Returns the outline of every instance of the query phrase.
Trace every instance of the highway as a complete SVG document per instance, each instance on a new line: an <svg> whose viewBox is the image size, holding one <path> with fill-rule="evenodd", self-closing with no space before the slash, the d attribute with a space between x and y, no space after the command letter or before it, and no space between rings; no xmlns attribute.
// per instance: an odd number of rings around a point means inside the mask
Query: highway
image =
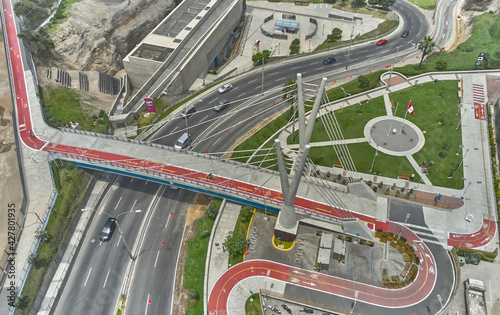
<svg viewBox="0 0 500 315"><path fill-rule="evenodd" d="M330 53L324 53L303 58L299 58L275 65L264 65L264 90L266 94L263 101L255 105L242 105L250 100L258 98L262 90L262 72L258 71L239 77L233 81L228 81L234 86L231 91L221 94L216 90L204 97L195 106L198 111L187 120L188 129L186 127L186 119L178 116L161 128L149 141L171 146L181 134L188 130L194 141L192 149L199 152L225 152L242 136L267 118L286 108L290 104L281 102L281 96L277 97L272 95L272 91L281 92L281 87L290 79L296 78L297 73L301 73L305 81L317 85L322 77L327 77L330 85L335 80L347 80L351 75L368 74L369 70L373 71L384 69L387 64L392 62L397 52L398 60L403 59L410 54L417 53L416 44L432 31L426 15L412 5L404 1L397 1L392 8L399 13L404 24L403 28L383 46L376 46L375 41L351 47L348 71L346 68L348 49L335 50ZM217 114L212 108L222 98L228 99L231 103L229 108ZM337 60L335 64L323 65L324 57L334 55ZM400 35L405 30L410 30L409 36L403 39ZM202 139L196 139L202 134Z"/></svg>
<svg viewBox="0 0 500 315"><path fill-rule="evenodd" d="M186 190L178 189L173 189L166 187L147 226L147 231L140 248L125 308L127 314L170 314L172 309L173 291L179 251L182 241L189 206L194 203L197 194Z"/></svg>
<svg viewBox="0 0 500 315"><path fill-rule="evenodd" d="M55 314L113 314L119 295L123 280L130 258L126 247L117 228L109 242L100 242L99 235L101 230L109 215L116 217L120 215L118 221L128 245L132 249L147 213L150 209L156 196L162 187L155 183L120 176L115 182L98 208L83 240L78 255L74 258L74 263L65 283ZM142 212L136 213L136 209ZM131 214L123 214L127 212Z"/></svg>

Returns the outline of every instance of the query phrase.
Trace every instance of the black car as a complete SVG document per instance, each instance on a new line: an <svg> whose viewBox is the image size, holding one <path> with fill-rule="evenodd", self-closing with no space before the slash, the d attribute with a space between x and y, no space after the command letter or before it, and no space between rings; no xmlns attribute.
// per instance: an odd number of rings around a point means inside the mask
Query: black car
<svg viewBox="0 0 500 315"><path fill-rule="evenodd" d="M323 64L326 65L334 63L336 63L336 59L333 57L329 57L325 59L324 58Z"/></svg>
<svg viewBox="0 0 500 315"><path fill-rule="evenodd" d="M104 242L109 241L111 238L116 227L116 218L108 218L103 227L100 234L100 240Z"/></svg>
<svg viewBox="0 0 500 315"><path fill-rule="evenodd" d="M186 108L181 112L181 116L183 117L187 117L187 118L191 117L195 112L196 114L196 109L194 105L190 105L190 106Z"/></svg>
<svg viewBox="0 0 500 315"><path fill-rule="evenodd" d="M401 37L405 38L409 35L409 31L408 30L404 31L401 35Z"/></svg>

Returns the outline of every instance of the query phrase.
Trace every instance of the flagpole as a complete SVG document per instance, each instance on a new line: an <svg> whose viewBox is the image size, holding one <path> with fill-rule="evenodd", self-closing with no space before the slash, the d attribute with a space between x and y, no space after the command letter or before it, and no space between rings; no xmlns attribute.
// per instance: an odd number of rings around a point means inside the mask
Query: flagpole
<svg viewBox="0 0 500 315"><path fill-rule="evenodd" d="M399 103L400 102L398 102L395 109L393 116L393 120L392 118L388 134L386 135L389 136L391 132L394 119L395 118Z"/></svg>
<svg viewBox="0 0 500 315"><path fill-rule="evenodd" d="M408 113L408 108L405 113L404 120L400 130L400 132L401 134L406 120L406 116ZM411 103L411 98L409 103L410 105Z"/></svg>

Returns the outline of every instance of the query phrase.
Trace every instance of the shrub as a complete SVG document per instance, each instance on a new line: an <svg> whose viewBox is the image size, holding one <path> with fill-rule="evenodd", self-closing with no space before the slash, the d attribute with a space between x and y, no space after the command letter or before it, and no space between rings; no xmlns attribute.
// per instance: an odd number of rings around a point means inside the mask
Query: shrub
<svg viewBox="0 0 500 315"><path fill-rule="evenodd" d="M440 71L441 71L445 70L447 66L447 62L443 60L438 60L435 65L436 69Z"/></svg>

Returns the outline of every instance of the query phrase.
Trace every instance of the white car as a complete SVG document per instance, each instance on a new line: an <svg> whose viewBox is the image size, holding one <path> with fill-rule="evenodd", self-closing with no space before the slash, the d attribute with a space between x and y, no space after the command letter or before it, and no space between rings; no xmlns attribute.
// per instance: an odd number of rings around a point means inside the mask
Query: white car
<svg viewBox="0 0 500 315"><path fill-rule="evenodd" d="M229 91L233 88L231 84L225 84L225 85L220 87L218 90L218 92L222 94Z"/></svg>

